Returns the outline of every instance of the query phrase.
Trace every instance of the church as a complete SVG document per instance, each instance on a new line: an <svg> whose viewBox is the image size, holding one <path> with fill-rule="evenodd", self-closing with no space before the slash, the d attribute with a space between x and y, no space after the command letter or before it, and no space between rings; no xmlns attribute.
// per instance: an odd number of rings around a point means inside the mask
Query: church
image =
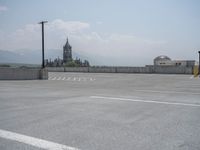
<svg viewBox="0 0 200 150"><path fill-rule="evenodd" d="M73 60L72 57L72 48L68 41L68 37L67 40L66 44L63 46L63 63L66 63L64 64L71 62Z"/></svg>
<svg viewBox="0 0 200 150"><path fill-rule="evenodd" d="M87 67L89 66L89 62L86 60L85 60L82 62L80 58L78 59L77 57L74 61L72 55L72 46L69 44L68 37L67 40L64 46L63 47L63 59L60 59L59 57L53 60L53 62L50 58L50 60L46 59L45 62L45 66L50 67L60 67L64 66L69 67Z"/></svg>

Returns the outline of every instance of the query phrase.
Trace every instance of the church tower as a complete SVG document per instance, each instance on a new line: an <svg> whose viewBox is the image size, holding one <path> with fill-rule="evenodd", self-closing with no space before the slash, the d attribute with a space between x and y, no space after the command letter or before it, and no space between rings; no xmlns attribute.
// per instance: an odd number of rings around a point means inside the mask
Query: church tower
<svg viewBox="0 0 200 150"><path fill-rule="evenodd" d="M68 37L67 40L66 44L63 46L63 61L64 63L68 63L68 62L72 61L72 48L69 43L68 41Z"/></svg>

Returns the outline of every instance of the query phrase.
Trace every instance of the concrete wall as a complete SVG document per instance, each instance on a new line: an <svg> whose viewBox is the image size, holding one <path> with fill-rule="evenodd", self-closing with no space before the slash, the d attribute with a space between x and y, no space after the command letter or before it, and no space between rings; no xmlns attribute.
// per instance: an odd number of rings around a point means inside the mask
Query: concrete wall
<svg viewBox="0 0 200 150"><path fill-rule="evenodd" d="M47 67L47 70L51 72L65 72L65 68L63 67Z"/></svg>
<svg viewBox="0 0 200 150"><path fill-rule="evenodd" d="M48 73L47 69L35 69L19 68L6 68L2 67L4 68L0 68L0 80L27 80L44 79L48 79Z"/></svg>
<svg viewBox="0 0 200 150"><path fill-rule="evenodd" d="M149 73L151 72L151 68L147 67L56 67L58 68L54 67L47 67L48 71L53 72L82 72L99 73Z"/></svg>
<svg viewBox="0 0 200 150"><path fill-rule="evenodd" d="M173 66L154 66L148 65L150 66L140 67L56 67L50 67L46 69L51 72L82 72L99 73L151 73L168 74L192 74L193 70L193 68L191 67L185 67L177 66L179 67Z"/></svg>
<svg viewBox="0 0 200 150"><path fill-rule="evenodd" d="M116 68L117 72L118 73L152 73L149 67L118 67Z"/></svg>
<svg viewBox="0 0 200 150"><path fill-rule="evenodd" d="M177 66L179 67L173 66L167 66L163 67L159 66L155 66L157 67L154 67L154 73L169 74L192 74L193 72L193 68L191 67L187 67Z"/></svg>
<svg viewBox="0 0 200 150"><path fill-rule="evenodd" d="M89 67L65 67L64 70L66 72L89 72Z"/></svg>
<svg viewBox="0 0 200 150"><path fill-rule="evenodd" d="M94 73L116 73L116 68L114 67L89 67L89 72Z"/></svg>

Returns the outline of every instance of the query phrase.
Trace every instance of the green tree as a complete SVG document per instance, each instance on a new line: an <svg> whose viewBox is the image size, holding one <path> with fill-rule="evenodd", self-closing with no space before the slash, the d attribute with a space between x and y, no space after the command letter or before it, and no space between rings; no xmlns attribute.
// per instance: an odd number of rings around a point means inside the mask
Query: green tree
<svg viewBox="0 0 200 150"><path fill-rule="evenodd" d="M78 64L73 60L71 61L66 64L65 63L65 67L80 67L80 64Z"/></svg>

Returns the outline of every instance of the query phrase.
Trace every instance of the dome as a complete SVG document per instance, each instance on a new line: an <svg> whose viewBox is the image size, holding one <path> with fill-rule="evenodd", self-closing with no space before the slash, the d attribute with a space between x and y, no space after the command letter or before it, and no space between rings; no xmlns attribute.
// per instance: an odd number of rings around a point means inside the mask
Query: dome
<svg viewBox="0 0 200 150"><path fill-rule="evenodd" d="M157 57L153 60L156 61L164 60L163 61L169 60L170 61L171 60L168 56L162 55Z"/></svg>

